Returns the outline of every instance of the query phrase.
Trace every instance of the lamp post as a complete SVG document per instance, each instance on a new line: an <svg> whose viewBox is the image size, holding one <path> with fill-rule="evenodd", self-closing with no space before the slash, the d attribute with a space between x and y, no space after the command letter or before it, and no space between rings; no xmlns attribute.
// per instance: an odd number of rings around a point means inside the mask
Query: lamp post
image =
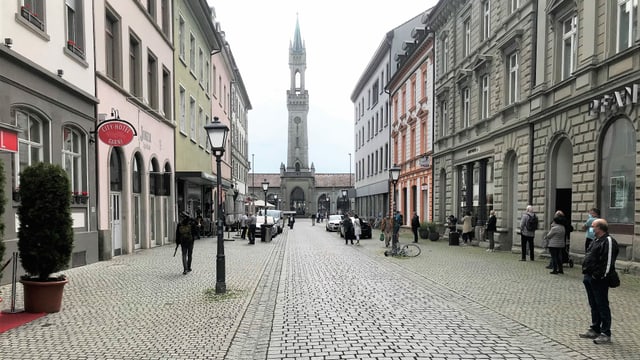
<svg viewBox="0 0 640 360"><path fill-rule="evenodd" d="M268 224L267 223L267 217L266 213L267 205L267 193L269 185L269 183L265 178L261 184L265 195L264 214L264 225Z"/></svg>
<svg viewBox="0 0 640 360"><path fill-rule="evenodd" d="M343 207L344 207L343 211L345 214L349 207L346 204L347 199L348 191L347 189L342 189L341 191L343 199Z"/></svg>
<svg viewBox="0 0 640 360"><path fill-rule="evenodd" d="M390 177L393 184L393 192L392 211L396 210L396 185L398 181L401 169L399 166L395 165L389 169ZM392 237L392 251L395 253L397 250L398 237L394 228L394 233ZM403 224L399 224L400 226Z"/></svg>
<svg viewBox="0 0 640 360"><path fill-rule="evenodd" d="M278 195L276 194L274 194L274 201L276 206L276 210L279 210L278 199Z"/></svg>
<svg viewBox="0 0 640 360"><path fill-rule="evenodd" d="M226 141L229 129L225 124L220 123L218 117L214 117L214 121L204 126L205 131L207 132L212 151L216 159L217 205L217 236L216 277L216 285L215 290L217 294L226 293L224 244L223 231L224 221L222 208L221 159L224 154L226 146Z"/></svg>

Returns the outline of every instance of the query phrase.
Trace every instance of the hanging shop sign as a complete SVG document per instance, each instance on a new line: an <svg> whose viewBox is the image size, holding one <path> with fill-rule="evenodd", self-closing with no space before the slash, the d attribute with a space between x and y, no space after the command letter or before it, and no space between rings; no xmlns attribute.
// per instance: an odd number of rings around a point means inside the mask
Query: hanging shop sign
<svg viewBox="0 0 640 360"><path fill-rule="evenodd" d="M102 122L98 125L97 130L98 138L104 143L111 146L124 146L129 144L137 134L135 128L127 121L120 119L110 119Z"/></svg>
<svg viewBox="0 0 640 360"><path fill-rule="evenodd" d="M596 116L603 113L608 114L614 113L629 107L629 111L634 108L632 106L638 103L638 95L640 88L640 84L633 84L617 90L610 94L606 94L600 98L594 99L589 102L588 111L589 109L589 115Z"/></svg>

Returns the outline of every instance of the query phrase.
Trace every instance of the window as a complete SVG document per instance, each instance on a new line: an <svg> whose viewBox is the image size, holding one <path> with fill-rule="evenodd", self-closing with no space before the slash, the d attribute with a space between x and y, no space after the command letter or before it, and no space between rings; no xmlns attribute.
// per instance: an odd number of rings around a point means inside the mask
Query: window
<svg viewBox="0 0 640 360"><path fill-rule="evenodd" d="M489 116L490 94L489 87L489 76L486 74L481 77L481 100L480 119L487 119Z"/></svg>
<svg viewBox="0 0 640 360"><path fill-rule="evenodd" d="M132 167L132 192L138 194L142 192L142 163L139 154L135 154L133 158Z"/></svg>
<svg viewBox="0 0 640 360"><path fill-rule="evenodd" d="M190 109L189 107L190 115L190 131L191 139L196 142L196 100L192 97L190 99Z"/></svg>
<svg viewBox="0 0 640 360"><path fill-rule="evenodd" d="M23 0L22 5L20 9L20 14L23 19L27 22L41 31L45 32L45 4L44 0Z"/></svg>
<svg viewBox="0 0 640 360"><path fill-rule="evenodd" d="M106 10L105 33L105 49L106 61L105 63L106 69L105 69L107 77L119 84L121 83L121 66L120 61L122 52L120 44L121 43L120 20L116 14L107 8Z"/></svg>
<svg viewBox="0 0 640 360"><path fill-rule="evenodd" d="M627 166L635 163L636 145L636 132L632 123L627 118L617 118L607 129L603 138L600 151L601 157L600 161L602 172L600 176L600 198L602 202L602 217L607 219L610 225L615 224L624 224L629 225L629 231L620 231L626 233L633 234L633 230L635 207L635 183L636 175L634 166Z"/></svg>
<svg viewBox="0 0 640 360"><path fill-rule="evenodd" d="M490 37L491 31L490 20L491 22L491 9L490 2L491 1L487 0L482 3L482 40L486 40Z"/></svg>
<svg viewBox="0 0 640 360"><path fill-rule="evenodd" d="M204 69L203 52L201 48L199 48L198 57L198 77L200 81L200 83L204 88Z"/></svg>
<svg viewBox="0 0 640 360"><path fill-rule="evenodd" d="M519 7L519 0L508 0L509 2L509 13L514 13Z"/></svg>
<svg viewBox="0 0 640 360"><path fill-rule="evenodd" d="M463 26L463 57L469 56L471 51L470 52L471 46L471 31L470 20L469 18L464 21Z"/></svg>
<svg viewBox="0 0 640 360"><path fill-rule="evenodd" d="M576 64L577 44L576 45L577 37L577 15L574 14L562 22L562 44L561 67L561 80L567 79L573 72Z"/></svg>
<svg viewBox="0 0 640 360"><path fill-rule="evenodd" d="M518 56L517 52L516 52L508 56L508 85L507 104L510 105L516 103L518 100Z"/></svg>
<svg viewBox="0 0 640 360"><path fill-rule="evenodd" d="M208 140L208 136L205 130L203 133L205 148L208 152L209 151L211 150L210 146L211 146L210 142ZM209 124L209 119L208 115L205 115L205 122L203 126L204 129L204 125Z"/></svg>
<svg viewBox="0 0 640 360"><path fill-rule="evenodd" d="M66 48L74 54L83 58L85 57L84 48L85 50L83 11L82 6L83 2L80 0L65 0L66 14L66 19L67 41Z"/></svg>
<svg viewBox="0 0 640 360"><path fill-rule="evenodd" d="M195 37L191 33L190 35L190 39L189 60L189 67L191 71L191 72L195 74L196 62L196 55L195 51L196 45Z"/></svg>
<svg viewBox="0 0 640 360"><path fill-rule="evenodd" d="M212 67L212 77L214 80L214 86L212 88L213 96L216 97L217 97L216 92L215 80L217 77L217 72L216 67L214 64Z"/></svg>
<svg viewBox="0 0 640 360"><path fill-rule="evenodd" d="M444 100L440 102L440 132L443 137L447 135L448 119L448 109L447 102L448 101Z"/></svg>
<svg viewBox="0 0 640 360"><path fill-rule="evenodd" d="M158 77L157 60L154 55L154 54L149 51L148 50L147 70L147 86L148 98L149 106L153 109L158 109Z"/></svg>
<svg viewBox="0 0 640 360"><path fill-rule="evenodd" d="M442 40L442 57L441 62L442 70L442 74L444 74L449 71L448 70L449 49L449 46L448 37L444 37Z"/></svg>
<svg viewBox="0 0 640 360"><path fill-rule="evenodd" d="M161 26L163 34L168 37L171 35L170 30L170 7L169 0L161 0L161 10L162 22Z"/></svg>
<svg viewBox="0 0 640 360"><path fill-rule="evenodd" d="M147 0L147 12L151 18L155 21L156 17L156 0Z"/></svg>
<svg viewBox="0 0 640 360"><path fill-rule="evenodd" d="M179 126L180 130L182 133L186 133L186 90L181 85L179 91L180 97L179 101L180 101L179 107L180 115Z"/></svg>
<svg viewBox="0 0 640 360"><path fill-rule="evenodd" d="M141 96L141 56L140 41L134 36L130 34L129 59L129 86L131 94L137 96Z"/></svg>
<svg viewBox="0 0 640 360"><path fill-rule="evenodd" d="M205 88L207 96L209 95L210 87L210 70L209 63L208 59L205 63Z"/></svg>
<svg viewBox="0 0 640 360"><path fill-rule="evenodd" d="M207 140L206 130L205 132L204 129L204 125L205 127L203 110L200 106L198 113L198 120L199 126L196 128L197 132L197 136L200 146L204 146Z"/></svg>
<svg viewBox="0 0 640 360"><path fill-rule="evenodd" d="M373 105L377 104L378 103L379 91L379 84L378 79L376 79L372 87L372 101Z"/></svg>
<svg viewBox="0 0 640 360"><path fill-rule="evenodd" d="M163 111L166 119L170 119L174 116L171 111L171 76L169 70L163 67L162 85L163 97Z"/></svg>
<svg viewBox="0 0 640 360"><path fill-rule="evenodd" d="M469 87L465 87L462 91L462 117L463 123L461 127L466 128L470 126L470 91Z"/></svg>
<svg viewBox="0 0 640 360"><path fill-rule="evenodd" d="M185 40L185 22L181 15L179 21L178 38L179 36L179 55L180 59L184 62L185 58L185 45L186 47Z"/></svg>
<svg viewBox="0 0 640 360"><path fill-rule="evenodd" d="M634 41L637 28L637 8L638 0L618 0L617 3L617 53L631 47Z"/></svg>
<svg viewBox="0 0 640 360"><path fill-rule="evenodd" d="M13 167L14 171L15 186L19 187L19 173L29 166L39 162L44 162L44 140L49 137L45 135L45 123L33 113L21 110L16 110L15 114L16 118L16 125L19 129L18 134L18 151L15 155L15 161L18 165Z"/></svg>
<svg viewBox="0 0 640 360"><path fill-rule="evenodd" d="M62 128L63 132L62 166L67 173L71 184L71 190L74 192L88 191L84 181L85 175L83 169L83 156L84 150L83 137L80 132L73 128L65 126Z"/></svg>

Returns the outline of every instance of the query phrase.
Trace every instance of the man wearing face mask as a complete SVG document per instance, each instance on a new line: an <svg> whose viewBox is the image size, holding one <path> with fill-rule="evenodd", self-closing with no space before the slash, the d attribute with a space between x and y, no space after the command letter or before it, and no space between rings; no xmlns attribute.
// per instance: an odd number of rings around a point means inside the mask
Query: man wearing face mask
<svg viewBox="0 0 640 360"><path fill-rule="evenodd" d="M600 210L594 207L589 210L589 215L587 221L584 223L583 230L586 230L585 249L585 253L587 252L592 241L594 240L595 236L594 230L591 226L594 220L600 218Z"/></svg>

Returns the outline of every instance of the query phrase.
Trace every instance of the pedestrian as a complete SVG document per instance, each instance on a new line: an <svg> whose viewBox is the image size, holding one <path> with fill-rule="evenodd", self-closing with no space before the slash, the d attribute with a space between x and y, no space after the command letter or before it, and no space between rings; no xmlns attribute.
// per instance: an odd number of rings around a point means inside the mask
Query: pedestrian
<svg viewBox="0 0 640 360"><path fill-rule="evenodd" d="M295 221L295 215L291 214L289 217L289 221L288 222L290 229L293 229Z"/></svg>
<svg viewBox="0 0 640 360"><path fill-rule="evenodd" d="M251 213L248 220L248 232L249 244L255 244L255 235L256 231L257 219L256 215L253 213Z"/></svg>
<svg viewBox="0 0 640 360"><path fill-rule="evenodd" d="M354 229L353 223L349 215L350 214L346 214L343 220L343 233L345 241L345 244L348 245L350 240L352 245L353 245Z"/></svg>
<svg viewBox="0 0 640 360"><path fill-rule="evenodd" d="M352 219L354 231L354 236L356 240L356 245L359 245L359 242L361 234L361 221L357 214L356 213Z"/></svg>
<svg viewBox="0 0 640 360"><path fill-rule="evenodd" d="M497 219L495 214L495 210L491 210L489 218L486 225L486 233L487 238L489 241L489 248L486 250L489 252L494 252L495 250L495 246L494 235L497 230Z"/></svg>
<svg viewBox="0 0 640 360"><path fill-rule="evenodd" d="M241 231L241 239L246 239L247 232L248 226L248 212L245 212L247 213L241 215L240 221Z"/></svg>
<svg viewBox="0 0 640 360"><path fill-rule="evenodd" d="M578 335L582 338L591 338L595 344L605 344L611 342L611 312L608 297L609 286L607 278L609 273L615 271L615 264L619 249L616 241L608 232L608 224L605 219L599 218L593 221L591 225L593 227L595 236L584 258L582 266L583 280L587 295L588 301L591 311L591 326L585 333Z"/></svg>
<svg viewBox="0 0 640 360"><path fill-rule="evenodd" d="M589 210L588 214L588 218L584 224L583 230L586 230L585 238L585 244L584 248L586 253L589 247L595 236L593 228L591 226L594 220L600 217L600 210L594 207Z"/></svg>
<svg viewBox="0 0 640 360"><path fill-rule="evenodd" d="M186 275L187 273L192 271L191 266L192 262L192 258L194 243L192 224L193 222L189 214L185 210L181 214L181 220L178 225L176 229L176 241L181 247L182 260L183 268L183 275Z"/></svg>
<svg viewBox="0 0 640 360"><path fill-rule="evenodd" d="M463 233L462 235L463 239L463 243L466 245L468 240L470 244L473 237L473 228L472 224L473 220L470 210L469 212L468 210L462 220L463 224L463 230L462 228Z"/></svg>
<svg viewBox="0 0 640 360"><path fill-rule="evenodd" d="M521 257L520 261L526 261L527 247L528 247L530 254L530 260L534 262L534 241L535 231L537 228L537 217L534 212L532 205L528 205L524 214L522 215L520 224L521 238Z"/></svg>
<svg viewBox="0 0 640 360"><path fill-rule="evenodd" d="M549 252L551 256L551 262L552 270L549 274L563 274L563 265L562 253L565 247L565 232L564 217L562 212L558 211L550 227L549 231L545 236L543 242L544 247L549 249Z"/></svg>
<svg viewBox="0 0 640 360"><path fill-rule="evenodd" d="M315 213L311 215L312 225L313 226L315 226L316 219L316 215Z"/></svg>
<svg viewBox="0 0 640 360"><path fill-rule="evenodd" d="M381 222L380 228L383 233L384 233L384 237L385 247L389 247L389 245L392 239L392 235L394 226L393 227L394 222L392 216L388 215L388 216L383 218Z"/></svg>
<svg viewBox="0 0 640 360"><path fill-rule="evenodd" d="M398 211L396 211L393 221L393 225L392 246L392 251L394 254L398 251L399 233L400 229L403 223L403 215Z"/></svg>
<svg viewBox="0 0 640 360"><path fill-rule="evenodd" d="M411 224L412 231L414 236L414 241L412 242L417 243L418 241L418 230L420 226L420 221L417 212L414 212L412 217Z"/></svg>

